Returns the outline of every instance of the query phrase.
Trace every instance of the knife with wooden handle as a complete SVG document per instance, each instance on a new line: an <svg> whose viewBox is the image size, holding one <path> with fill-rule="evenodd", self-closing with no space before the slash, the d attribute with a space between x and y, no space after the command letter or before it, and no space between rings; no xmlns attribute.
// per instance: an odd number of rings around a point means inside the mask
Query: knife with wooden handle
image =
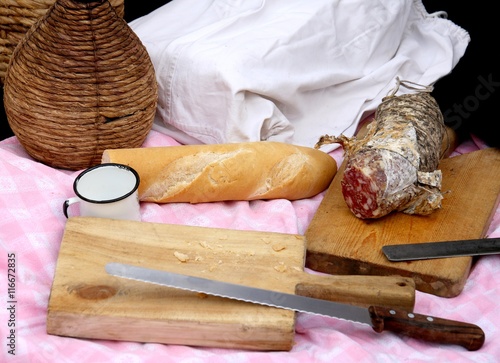
<svg viewBox="0 0 500 363"><path fill-rule="evenodd" d="M118 263L108 263L105 267L107 273L119 277L170 287L253 303L279 308L349 320L370 325L377 332L390 331L414 338L436 343L461 345L468 350L478 350L484 344L485 336L481 328L473 324L428 316L385 307L372 306L368 308L298 295L257 288L159 270Z"/></svg>

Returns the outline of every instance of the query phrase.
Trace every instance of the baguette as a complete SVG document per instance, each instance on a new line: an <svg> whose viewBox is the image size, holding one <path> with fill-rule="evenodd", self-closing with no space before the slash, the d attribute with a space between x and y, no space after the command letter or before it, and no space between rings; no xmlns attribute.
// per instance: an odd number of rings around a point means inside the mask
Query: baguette
<svg viewBox="0 0 500 363"><path fill-rule="evenodd" d="M140 177L139 200L158 203L181 202L194 203L224 201L267 199L282 199L294 200L312 197L323 191L328 187L337 171L337 164L331 156L320 150L278 142L264 141L235 143L202 145L192 145L123 149L106 149L102 155L102 163L118 163L127 165L135 169Z"/></svg>

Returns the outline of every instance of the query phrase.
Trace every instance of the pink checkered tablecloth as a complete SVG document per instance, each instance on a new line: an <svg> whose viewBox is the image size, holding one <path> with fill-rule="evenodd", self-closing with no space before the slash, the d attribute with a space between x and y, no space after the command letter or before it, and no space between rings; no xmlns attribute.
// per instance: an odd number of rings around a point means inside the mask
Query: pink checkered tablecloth
<svg viewBox="0 0 500 363"><path fill-rule="evenodd" d="M90 362L94 363L183 362L348 362L495 362L500 362L500 315L497 310L500 299L500 257L496 255L480 257L474 265L463 291L458 297L446 299L417 291L415 312L474 323L484 330L487 340L480 350L472 352L458 346L431 344L385 332L381 334L374 333L370 327L341 320L299 313L297 317L295 346L289 352L265 352L169 345L161 344L90 340L47 335L46 330L47 306L61 240L66 221L61 209L62 202L73 194L72 184L78 172L58 170L37 162L28 156L16 138L12 137L0 142L0 343L0 362ZM310 199L294 201L282 200L220 203L184 204L167 204L141 203L143 221L248 230L253 230L303 234L323 197L323 193ZM15 304L10 304L8 277L9 254L15 254ZM152 131L143 146L178 145L168 136ZM465 153L486 147L479 140L472 138L460 146L454 154ZM500 208L489 226L488 237L500 237ZM342 158L341 151L335 150L330 154L340 163Z"/></svg>

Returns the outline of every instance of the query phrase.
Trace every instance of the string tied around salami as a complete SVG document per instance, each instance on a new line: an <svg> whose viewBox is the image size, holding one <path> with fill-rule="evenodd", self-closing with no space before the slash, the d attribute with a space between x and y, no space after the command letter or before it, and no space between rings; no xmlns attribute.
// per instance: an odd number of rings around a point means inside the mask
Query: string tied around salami
<svg viewBox="0 0 500 363"><path fill-rule="evenodd" d="M406 88L410 90L413 90L421 92L432 92L435 88L431 85L423 85L413 82L406 80L402 80L398 77L396 77L396 86L389 92L388 96L395 96L396 94L399 90L400 86L404 86Z"/></svg>
<svg viewBox="0 0 500 363"><path fill-rule="evenodd" d="M314 147L319 148L322 144L339 143L343 147L346 161L341 183L342 193L347 206L356 217L363 219L379 218L396 211L410 214L427 215L440 208L443 197L441 190L442 173L437 168L442 155L443 139L447 136L442 114L436 101L431 94L433 87L396 79L396 87L385 97L377 108L372 122L368 125L366 133L359 137L333 136L323 135ZM403 85L409 92L396 95Z"/></svg>

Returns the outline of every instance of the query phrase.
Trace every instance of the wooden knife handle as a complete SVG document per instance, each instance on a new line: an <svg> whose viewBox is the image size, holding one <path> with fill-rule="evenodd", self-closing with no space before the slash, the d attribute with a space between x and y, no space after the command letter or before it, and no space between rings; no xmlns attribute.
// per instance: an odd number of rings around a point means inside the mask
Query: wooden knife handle
<svg viewBox="0 0 500 363"><path fill-rule="evenodd" d="M377 332L390 331L418 339L438 343L457 344L471 351L479 350L485 341L485 335L481 328L475 325L467 323L401 311L385 307L371 306L369 309L369 313L372 320L373 329Z"/></svg>

